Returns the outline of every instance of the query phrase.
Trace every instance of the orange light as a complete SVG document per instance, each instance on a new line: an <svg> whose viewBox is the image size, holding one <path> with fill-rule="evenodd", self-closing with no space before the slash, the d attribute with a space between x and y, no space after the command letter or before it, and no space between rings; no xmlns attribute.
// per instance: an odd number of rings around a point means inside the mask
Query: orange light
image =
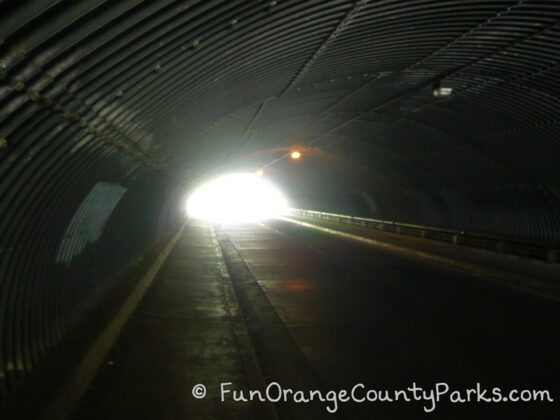
<svg viewBox="0 0 560 420"><path fill-rule="evenodd" d="M299 159L301 157L301 153L298 151L294 151L290 153L292 154L290 155L292 159Z"/></svg>

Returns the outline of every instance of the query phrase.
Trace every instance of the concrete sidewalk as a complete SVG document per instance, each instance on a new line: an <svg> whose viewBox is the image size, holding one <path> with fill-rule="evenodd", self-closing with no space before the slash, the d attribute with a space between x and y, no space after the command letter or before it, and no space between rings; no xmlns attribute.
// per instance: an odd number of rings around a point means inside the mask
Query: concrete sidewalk
<svg viewBox="0 0 560 420"><path fill-rule="evenodd" d="M234 382L237 389L261 387L258 370L227 271L211 224L191 220L116 343L107 362L99 373L74 416L77 419L170 419L190 418L203 419L257 419L270 418L266 406L228 401L218 403L220 382ZM207 391L206 398L196 399L191 392L197 384L205 384Z"/></svg>
<svg viewBox="0 0 560 420"><path fill-rule="evenodd" d="M461 245L456 245L438 241L377 230L364 227L313 218L297 217L290 217L285 220L313 229L348 239L367 243L390 252L440 265L489 280L494 282L556 300L560 300L560 264L547 262Z"/></svg>

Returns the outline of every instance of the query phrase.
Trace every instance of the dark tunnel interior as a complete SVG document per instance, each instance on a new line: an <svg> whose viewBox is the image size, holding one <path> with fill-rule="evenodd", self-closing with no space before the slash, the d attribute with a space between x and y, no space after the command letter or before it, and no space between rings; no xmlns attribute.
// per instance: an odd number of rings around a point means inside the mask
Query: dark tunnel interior
<svg viewBox="0 0 560 420"><path fill-rule="evenodd" d="M560 2L553 0L265 0L29 0L0 2L0 400L15 419L26 395L42 394L32 389L44 369L56 381L48 366L69 347L68 338L81 332L118 290L119 279L163 248L186 221L186 198L197 186L221 174L259 171L287 195L290 207L504 238L550 248L545 270L558 270L560 231ZM537 345L553 346L558 336L558 304L548 295L541 306L551 313ZM244 236L234 227L216 232L233 279L236 275L227 244L238 247ZM285 235L306 236L281 225L270 225ZM279 418L323 418L280 411ZM341 244L335 255L357 259ZM184 418L229 418L222 411L214 417L196 414ZM295 149L302 154L299 160L289 158ZM560 375L558 360L550 371ZM239 250L252 271L250 258ZM478 302L478 292L472 291L472 302Z"/></svg>

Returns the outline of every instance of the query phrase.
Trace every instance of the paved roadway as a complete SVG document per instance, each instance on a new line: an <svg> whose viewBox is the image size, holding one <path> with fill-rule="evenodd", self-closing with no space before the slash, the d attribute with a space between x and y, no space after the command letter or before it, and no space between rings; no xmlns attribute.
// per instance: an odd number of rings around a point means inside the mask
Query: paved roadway
<svg viewBox="0 0 560 420"><path fill-rule="evenodd" d="M422 409L431 402L341 404L337 414L331 415L325 411L325 404L275 404L279 418L414 419L424 418L441 419L560 419L560 360L558 349L560 306L557 302L511 290L470 276L318 232L284 221L262 223L216 227L216 233L231 276L231 282L257 365L244 361L245 370L258 370L266 383L277 381L285 387L322 390L349 389L362 382L366 389L385 390L406 389L414 383L428 390L443 382L463 394L478 383L484 388L500 387L504 392L514 389L548 389L555 403L439 403L432 414L425 416ZM251 418L244 405L225 405L219 413L206 404L201 412L190 393L190 386L197 380L214 389L219 381L243 381L243 368L232 368L226 373L217 372L211 360L193 359L170 368L155 354L143 357L142 340L157 340L144 331L139 316L132 320L114 355L115 365L126 364L125 369L102 372L77 414L77 418L138 418L138 412L151 419L160 403L169 408L159 418ZM164 375L151 374L148 364L152 357L159 365L159 371L197 368L196 380L163 385L160 392L168 395L151 402L159 386L150 382L151 394L140 389L128 391L122 376L133 375L140 382L142 377L136 371L144 366L147 381L164 380ZM152 323L159 306L167 308L165 293L161 292L156 305L150 289L140 309L140 315L150 305ZM187 246L196 227L208 241L208 226L197 225L188 229L170 259L179 261L181 247ZM221 348L229 358L244 345L234 345L225 340ZM117 388L122 411L107 411L106 407L119 403L110 397ZM184 343L206 348L204 332L199 330L195 343ZM168 401L172 392L185 393L182 403ZM188 282L187 278L174 285L175 297ZM163 291L163 280L159 278L151 289ZM238 386L250 388L258 381L248 380ZM204 311L216 310L202 304L204 295L197 306ZM165 353L166 341L154 346ZM267 410L255 413L255 418L264 418ZM190 407L178 412L174 404ZM127 403L136 407L126 411ZM182 319L182 323L197 321Z"/></svg>

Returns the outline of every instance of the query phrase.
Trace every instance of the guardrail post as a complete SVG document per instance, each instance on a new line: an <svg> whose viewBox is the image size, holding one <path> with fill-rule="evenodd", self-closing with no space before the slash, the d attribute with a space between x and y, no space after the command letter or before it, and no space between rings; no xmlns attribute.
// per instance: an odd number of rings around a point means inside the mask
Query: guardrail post
<svg viewBox="0 0 560 420"><path fill-rule="evenodd" d="M426 238L426 232L425 230L421 230L420 234L421 238Z"/></svg>

